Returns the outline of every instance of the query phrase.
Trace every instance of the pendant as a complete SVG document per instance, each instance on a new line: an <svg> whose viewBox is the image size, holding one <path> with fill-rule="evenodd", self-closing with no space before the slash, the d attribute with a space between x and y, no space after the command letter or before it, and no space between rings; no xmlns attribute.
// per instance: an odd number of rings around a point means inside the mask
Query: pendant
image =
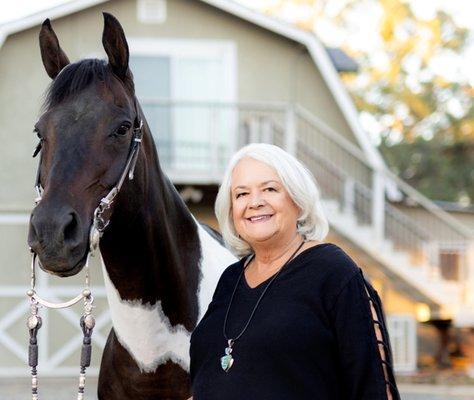
<svg viewBox="0 0 474 400"><path fill-rule="evenodd" d="M228 346L225 350L225 356L221 357L220 362L221 360L221 365L222 369L226 372L228 372L232 366L234 362L234 360L231 354L232 352L232 346L234 342L231 338L228 341Z"/></svg>

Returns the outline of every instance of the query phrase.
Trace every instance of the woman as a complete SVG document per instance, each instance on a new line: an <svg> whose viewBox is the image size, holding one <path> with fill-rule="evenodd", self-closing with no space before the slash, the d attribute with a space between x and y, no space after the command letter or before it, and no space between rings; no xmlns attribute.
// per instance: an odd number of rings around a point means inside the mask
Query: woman
<svg viewBox="0 0 474 400"><path fill-rule="evenodd" d="M374 400L399 399L391 364L391 354L380 301L374 289L366 283L360 270L350 257L336 245L322 242L328 231L328 225L321 208L318 190L310 172L292 156L275 146L266 144L251 144L241 149L231 160L218 193L215 209L224 239L230 248L242 258L224 271L217 286L211 304L191 337L191 372L194 400L290 400L295 399L340 400Z"/></svg>

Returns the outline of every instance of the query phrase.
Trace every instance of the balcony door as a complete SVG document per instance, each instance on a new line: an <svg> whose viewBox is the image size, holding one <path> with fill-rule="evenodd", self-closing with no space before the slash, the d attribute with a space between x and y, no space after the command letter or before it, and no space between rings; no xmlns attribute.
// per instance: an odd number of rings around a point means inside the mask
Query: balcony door
<svg viewBox="0 0 474 400"><path fill-rule="evenodd" d="M236 66L235 45L230 42L214 41L187 40L132 39L129 42L131 54L130 64L135 80L136 91L155 139L163 168L176 180L184 182L191 175L204 181L216 172L216 169L221 169L233 147L235 136L234 111L227 105L236 99Z"/></svg>

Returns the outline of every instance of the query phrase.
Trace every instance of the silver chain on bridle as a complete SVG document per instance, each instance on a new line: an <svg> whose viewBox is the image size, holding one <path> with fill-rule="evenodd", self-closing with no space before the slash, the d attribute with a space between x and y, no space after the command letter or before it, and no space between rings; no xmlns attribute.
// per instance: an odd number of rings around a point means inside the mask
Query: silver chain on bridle
<svg viewBox="0 0 474 400"><path fill-rule="evenodd" d="M104 214L109 211L127 176L129 180L133 179L143 134L142 130L143 124L137 113L133 129L133 136L126 163L118 182L99 203L94 212L93 219L89 235L89 247L85 265L85 287L80 294L66 302L56 303L45 300L36 292L36 265L39 261L35 252L30 248L32 254L31 267L31 286L27 293L30 303L30 314L27 320L27 324L30 338L29 343L28 359L31 370L31 384L32 400L39 400L37 371L38 361L38 349L37 334L42 325L42 320L39 314L39 307L54 309L68 308L83 300L84 310L80 320L80 325L83 332L83 342L81 350L80 369L77 400L83 400L84 398L86 368L90 366L92 345L91 340L92 332L95 325L95 319L92 313L94 300L90 287L89 261L97 249L102 235L110 220L110 214L108 217ZM36 190L35 207L41 202L43 191L40 180L41 156L36 177L35 192ZM34 158L41 150L42 141L41 139L33 155Z"/></svg>

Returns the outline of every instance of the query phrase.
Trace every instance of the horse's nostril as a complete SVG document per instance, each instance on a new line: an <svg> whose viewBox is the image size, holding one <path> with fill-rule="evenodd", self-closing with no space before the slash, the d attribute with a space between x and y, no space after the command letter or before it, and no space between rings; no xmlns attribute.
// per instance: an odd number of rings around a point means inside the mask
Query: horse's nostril
<svg viewBox="0 0 474 400"><path fill-rule="evenodd" d="M67 223L64 229L64 242L67 243L76 242L78 238L80 235L79 231L78 218L77 214L75 212L71 212L69 215L70 220Z"/></svg>

